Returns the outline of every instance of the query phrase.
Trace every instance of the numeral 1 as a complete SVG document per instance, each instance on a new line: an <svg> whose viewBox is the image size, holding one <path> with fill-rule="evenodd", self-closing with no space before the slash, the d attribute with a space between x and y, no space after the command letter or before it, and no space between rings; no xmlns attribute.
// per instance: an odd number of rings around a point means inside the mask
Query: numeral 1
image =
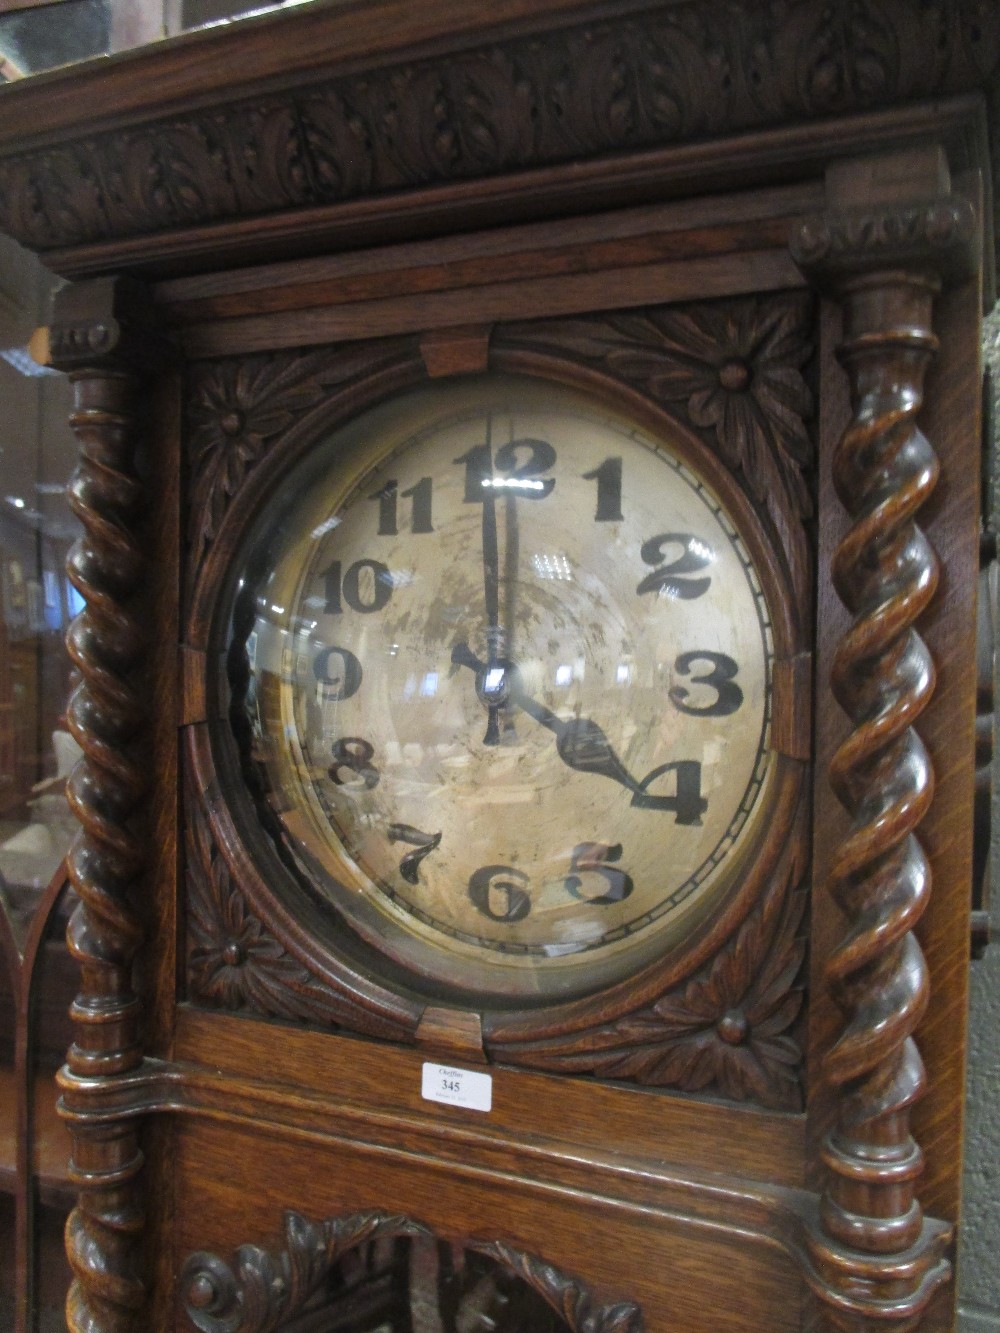
<svg viewBox="0 0 1000 1333"><path fill-rule="evenodd" d="M464 503L482 503L484 496L484 482L492 480L493 467L490 447L486 443L471 448L464 454L453 460L454 464L465 464Z"/></svg>
<svg viewBox="0 0 1000 1333"><path fill-rule="evenodd" d="M595 521L601 522L622 520L621 499L622 477L622 459L618 457L606 459L599 467L583 475L583 479L597 481L597 502Z"/></svg>
<svg viewBox="0 0 1000 1333"><path fill-rule="evenodd" d="M432 478L424 477L411 488L401 493L403 499L412 497L411 532L415 534L432 533ZM388 480L381 489L368 498L379 503L378 535L398 535L398 484L396 480Z"/></svg>

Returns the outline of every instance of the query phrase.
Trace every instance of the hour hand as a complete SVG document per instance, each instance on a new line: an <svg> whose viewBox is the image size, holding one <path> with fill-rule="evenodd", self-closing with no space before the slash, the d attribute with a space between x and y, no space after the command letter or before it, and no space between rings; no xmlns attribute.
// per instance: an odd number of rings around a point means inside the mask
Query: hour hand
<svg viewBox="0 0 1000 1333"><path fill-rule="evenodd" d="M522 693L519 689L515 678L511 695L512 701L523 711L553 732L556 737L557 753L566 765L576 771L602 776L619 783L634 794L641 794L642 789L626 768L615 752L602 728L589 718L577 717L567 720L560 719L553 711Z"/></svg>

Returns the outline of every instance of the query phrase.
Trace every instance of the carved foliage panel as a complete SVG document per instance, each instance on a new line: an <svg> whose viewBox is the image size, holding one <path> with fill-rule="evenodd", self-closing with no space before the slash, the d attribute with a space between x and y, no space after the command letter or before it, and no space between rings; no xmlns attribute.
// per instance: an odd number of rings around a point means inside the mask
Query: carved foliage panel
<svg viewBox="0 0 1000 1333"><path fill-rule="evenodd" d="M560 1329L575 1333L643 1333L644 1323L640 1308L628 1300L601 1305L585 1282L503 1241L471 1239L450 1246L451 1268L464 1266L464 1258L478 1256L489 1261L489 1267L477 1266L454 1308L447 1308L440 1251L444 1248L428 1227L403 1215L372 1211L331 1218L317 1224L290 1209L284 1216L284 1248L276 1251L249 1244L240 1246L231 1265L208 1251L191 1254L183 1266L179 1287L186 1314L199 1333L268 1333L293 1327L294 1318L308 1310L327 1309L331 1328L359 1328L338 1321L338 1307L347 1304L337 1292L324 1295L323 1289L334 1270L359 1253L381 1246L383 1258L370 1257L369 1269L400 1267L392 1261L402 1248L408 1291L399 1327L417 1333L513 1333L528 1326L540 1333ZM535 1301L525 1301L519 1289Z"/></svg>
<svg viewBox="0 0 1000 1333"><path fill-rule="evenodd" d="M806 641L811 570L807 532L812 486L811 397L803 372L810 355L811 305L795 294L497 328L491 341L500 361L515 349L594 369L642 393L706 441L739 480L779 554L799 617L800 644ZM801 1106L801 1053L798 1036L803 1000L806 818L800 801L784 854L753 908L711 957L650 1002L576 1025L569 1035L521 1040L509 1032L487 1041L488 1053L506 1063L702 1091L783 1109ZM343 351L292 353L208 363L198 368L189 397L189 569L192 582L211 551L229 508L261 463L312 415L321 426L325 395L409 356L390 342ZM188 761L188 891L189 899L188 990L195 1002L407 1040L406 1032L374 1025L354 993L336 992L253 903L253 890L214 828L197 814L199 781Z"/></svg>

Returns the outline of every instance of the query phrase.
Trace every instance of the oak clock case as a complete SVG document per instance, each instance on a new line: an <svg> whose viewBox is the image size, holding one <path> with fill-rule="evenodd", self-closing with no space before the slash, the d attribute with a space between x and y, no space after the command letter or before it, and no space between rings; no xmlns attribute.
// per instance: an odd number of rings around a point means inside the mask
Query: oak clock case
<svg viewBox="0 0 1000 1333"><path fill-rule="evenodd" d="M717 456L682 425L612 380L526 372L516 365L407 386L312 427L266 461L243 508L235 507L229 569L202 582L195 604L216 606L210 633L210 765L226 798L212 804L218 843L242 848L249 897L267 922L335 983L365 994L374 1014L398 1016L401 1000L416 1023L425 1004L476 1011L499 1036L544 1031L554 1016L579 1027L661 993L719 950L783 868L803 766L777 751L774 718L807 703L780 668L794 652L794 610L780 561L751 501Z"/></svg>

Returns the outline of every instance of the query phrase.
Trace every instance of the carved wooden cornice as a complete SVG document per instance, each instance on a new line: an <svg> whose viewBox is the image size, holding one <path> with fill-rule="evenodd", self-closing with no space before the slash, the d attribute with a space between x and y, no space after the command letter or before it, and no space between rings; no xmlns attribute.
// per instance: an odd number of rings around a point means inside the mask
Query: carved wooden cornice
<svg viewBox="0 0 1000 1333"><path fill-rule="evenodd" d="M435 33L403 26L394 51L384 38L361 64L336 50L350 51L351 5L322 10L307 21L317 49L328 52L324 69L299 50L296 68L274 69L252 43L254 32L201 34L181 45L135 53L119 65L119 83L133 92L131 112L109 127L105 70L49 76L45 90L58 110L63 80L75 80L73 117L36 106L41 132L29 120L41 89L3 89L0 106L15 130L0 134L0 227L34 250L57 252L79 247L114 248L114 242L205 229L219 233L240 220L311 212L392 196L391 212L406 211L408 197L455 185L676 147L988 89L1000 65L1000 12L987 0L853 0L843 6L808 0L777 6L722 0L571 7L551 0L531 16L515 3L501 7L491 39L472 42L455 14ZM248 47L243 88L255 81L255 64L268 73L266 92L232 97L233 81L225 75L190 92L191 111L165 111L161 83L184 80L176 65L182 55L212 60L221 42ZM785 175L803 149L789 143L780 159ZM148 70L149 93L134 94L144 70ZM61 267L79 272L83 259L66 259ZM148 263L157 248L147 241L142 258ZM848 135L840 151L858 150Z"/></svg>

